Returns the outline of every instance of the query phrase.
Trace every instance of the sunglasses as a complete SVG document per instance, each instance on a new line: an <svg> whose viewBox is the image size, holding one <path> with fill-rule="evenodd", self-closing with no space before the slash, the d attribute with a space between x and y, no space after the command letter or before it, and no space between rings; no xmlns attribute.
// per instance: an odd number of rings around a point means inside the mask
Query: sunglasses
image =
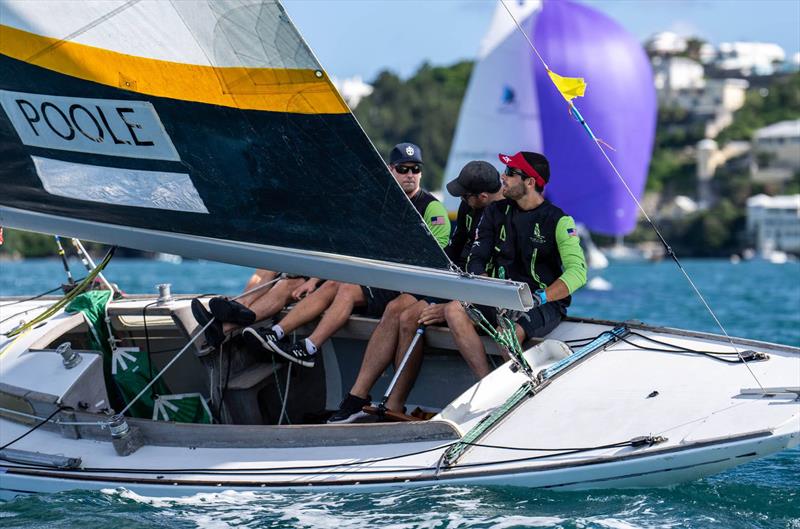
<svg viewBox="0 0 800 529"><path fill-rule="evenodd" d="M407 174L410 170L414 174L418 174L422 171L420 165L408 166L401 165L397 165L395 168L396 172L403 175Z"/></svg>
<svg viewBox="0 0 800 529"><path fill-rule="evenodd" d="M523 179L529 178L529 176L525 173L519 170L507 166L504 172L505 176L509 177L518 176Z"/></svg>

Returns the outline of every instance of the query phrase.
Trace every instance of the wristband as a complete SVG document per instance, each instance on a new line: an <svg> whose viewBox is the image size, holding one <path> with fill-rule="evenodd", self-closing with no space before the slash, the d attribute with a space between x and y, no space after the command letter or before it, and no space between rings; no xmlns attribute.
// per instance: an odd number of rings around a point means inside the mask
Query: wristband
<svg viewBox="0 0 800 529"><path fill-rule="evenodd" d="M543 304L547 303L547 299L546 292L544 289L538 289L540 290L536 290L534 294L538 297L541 303L542 304Z"/></svg>

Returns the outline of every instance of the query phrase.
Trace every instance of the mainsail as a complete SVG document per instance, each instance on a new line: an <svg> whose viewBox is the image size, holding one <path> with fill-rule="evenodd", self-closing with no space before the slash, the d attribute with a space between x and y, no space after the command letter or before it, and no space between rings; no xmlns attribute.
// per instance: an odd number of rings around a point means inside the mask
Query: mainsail
<svg viewBox="0 0 800 529"><path fill-rule="evenodd" d="M445 173L445 181L455 178L463 164L472 159L497 160L497 153L530 150L542 152L550 159L552 178L545 195L592 231L610 235L624 235L635 227L638 212L635 204L600 152L577 121L571 118L563 97L504 7L499 4L478 56L462 106ZM584 78L588 87L585 96L577 99L576 104L599 138L614 149L612 159L637 198L643 193L655 133L656 115L656 97L649 62L641 46L634 37L609 18L586 6L566 0L523 0L506 4L552 70L564 76ZM451 197L447 197L449 210L458 208Z"/></svg>
<svg viewBox="0 0 800 529"><path fill-rule="evenodd" d="M531 294L520 284L462 277L450 270L451 265L373 147L278 1L260 0L123 1L113 2L35 2L2 0L0 12L0 225L79 237L102 242L297 273L507 307L528 305Z"/></svg>

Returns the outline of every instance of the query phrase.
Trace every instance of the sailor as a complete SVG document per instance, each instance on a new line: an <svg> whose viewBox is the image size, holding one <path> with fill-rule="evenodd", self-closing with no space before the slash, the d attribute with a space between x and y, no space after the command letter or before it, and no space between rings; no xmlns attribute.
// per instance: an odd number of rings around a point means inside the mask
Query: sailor
<svg viewBox="0 0 800 529"><path fill-rule="evenodd" d="M499 154L500 161L506 165L502 178L502 193L505 199L488 205L478 226L477 237L470 252L467 269L470 273L478 275L491 275L486 268L494 265L494 275L527 283L533 293L534 307L515 318L516 333L520 342L535 337L542 337L553 331L566 315L572 294L586 283L587 267L573 218L542 196L550 177L549 163L544 155L533 152L518 152L512 156ZM481 379L491 372L483 344L471 320L460 303L450 303L445 309L445 316L459 350L475 374ZM496 309L481 307L481 311L491 324L497 325Z"/></svg>
<svg viewBox="0 0 800 529"><path fill-rule="evenodd" d="M345 324L356 308L369 317L381 317L388 304L400 296L398 291L328 281L315 292L300 302L279 322L270 329L262 330L251 328L245 329L246 338L257 340L263 350L271 351L306 367L314 367L318 348ZM413 143L400 143L391 150L389 158L389 169L394 177L423 219L440 246L444 247L449 242L450 224L444 205L431 194L420 187L423 163L421 149ZM310 336L300 341L289 342L286 337L289 333L317 317L324 312L323 316ZM410 296L404 296L393 307L393 311L417 301Z"/></svg>
<svg viewBox="0 0 800 529"><path fill-rule="evenodd" d="M217 348L230 333L239 328L251 325L255 322L263 320L276 314L292 301L298 301L315 290L323 280L301 276L295 276L258 268L253 274L244 288L245 294L236 300L220 296L210 298L208 311L198 299L192 301L193 314L200 325L205 327L213 315L214 321L205 331L206 344ZM260 285L265 285L251 293L246 293L255 289ZM275 284L268 285L271 281Z"/></svg>
<svg viewBox="0 0 800 529"><path fill-rule="evenodd" d="M398 368L419 326L436 324L444 321L444 309L449 300L426 298L419 299L408 294L403 294L390 303L369 341L356 381L350 391L343 399L338 410L329 418L328 423L351 423L366 415L361 409L371 403L369 392L377 380L392 362ZM450 259L461 268L465 268L480 218L485 207L494 201L503 199L499 173L490 163L483 161L471 161L462 168L458 177L446 185L449 194L461 198L455 229L445 251ZM403 406L421 365L423 343L419 341L410 355L386 405L387 409L397 412L403 412Z"/></svg>

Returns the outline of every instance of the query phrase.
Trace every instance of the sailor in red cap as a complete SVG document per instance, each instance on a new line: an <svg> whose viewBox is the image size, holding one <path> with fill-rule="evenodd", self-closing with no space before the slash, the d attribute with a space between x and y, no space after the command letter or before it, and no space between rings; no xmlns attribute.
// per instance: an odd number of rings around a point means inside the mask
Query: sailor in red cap
<svg viewBox="0 0 800 529"><path fill-rule="evenodd" d="M516 319L516 332L521 343L530 338L543 337L553 331L566 315L572 294L586 282L586 264L573 218L544 198L543 193L551 175L547 158L539 153L522 151L512 155L500 154L499 159L506 167L501 177L504 200L496 201L485 208L468 261L468 272L478 275L488 275L527 283L534 294L534 307ZM482 342L472 322L460 304L450 302L445 309L448 323L461 353L477 376L481 378L489 373L490 369ZM488 307L480 307L481 312L492 324L497 325L496 309Z"/></svg>

